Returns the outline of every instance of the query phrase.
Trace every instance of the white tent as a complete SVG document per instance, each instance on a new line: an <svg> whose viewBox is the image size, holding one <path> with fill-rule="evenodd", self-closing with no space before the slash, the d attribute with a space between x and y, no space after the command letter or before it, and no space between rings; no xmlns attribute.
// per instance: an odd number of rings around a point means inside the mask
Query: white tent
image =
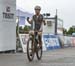
<svg viewBox="0 0 75 66"><path fill-rule="evenodd" d="M27 21L26 19L25 21L25 25L30 26L31 26Z"/></svg>

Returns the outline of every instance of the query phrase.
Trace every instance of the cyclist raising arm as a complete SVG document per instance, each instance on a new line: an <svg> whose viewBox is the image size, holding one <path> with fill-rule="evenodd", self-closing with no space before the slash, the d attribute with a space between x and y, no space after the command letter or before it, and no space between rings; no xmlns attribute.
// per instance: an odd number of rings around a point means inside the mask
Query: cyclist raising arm
<svg viewBox="0 0 75 66"><path fill-rule="evenodd" d="M30 23L31 24L34 20L36 23L35 19L38 19L38 17L40 17L39 20L39 22L37 23L41 22L45 23L43 24L46 25L44 18L43 20L43 15L40 14L41 8L40 6L37 6L33 9L35 9L35 16L34 14L31 20L30 21L28 16L27 18L28 23ZM35 17L37 16L37 18ZM37 21L38 21L38 20L37 20Z"/></svg>
<svg viewBox="0 0 75 66"><path fill-rule="evenodd" d="M40 31L41 33L39 35L39 42L41 43L39 43L42 47L42 41L41 40L43 27L42 26L42 22L45 26L46 24L42 14L40 14L41 8L40 6L37 6L34 8L35 12L35 16L34 14L31 20L30 21L28 16L27 20L31 25L32 26L33 21L35 24L33 26L35 25L34 30L36 31Z"/></svg>

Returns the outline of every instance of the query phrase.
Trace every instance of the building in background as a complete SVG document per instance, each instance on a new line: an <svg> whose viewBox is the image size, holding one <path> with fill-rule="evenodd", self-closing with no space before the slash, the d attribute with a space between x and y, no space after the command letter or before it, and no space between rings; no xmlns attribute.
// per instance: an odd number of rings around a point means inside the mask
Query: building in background
<svg viewBox="0 0 75 66"><path fill-rule="evenodd" d="M57 15L53 16L55 17L50 17L49 12L48 15L47 14L46 17L44 13L44 18L46 22L46 26L43 26L43 33L46 34L54 34L55 36L55 34L59 35L63 35L63 20L58 18L59 17L56 18ZM56 22L57 22L57 23L56 24Z"/></svg>
<svg viewBox="0 0 75 66"><path fill-rule="evenodd" d="M63 35L63 20L58 18L57 21L57 34L59 35Z"/></svg>
<svg viewBox="0 0 75 66"><path fill-rule="evenodd" d="M50 18L44 18L46 23L45 27L44 25L43 28L43 34L53 34L54 36L55 32L55 20Z"/></svg>

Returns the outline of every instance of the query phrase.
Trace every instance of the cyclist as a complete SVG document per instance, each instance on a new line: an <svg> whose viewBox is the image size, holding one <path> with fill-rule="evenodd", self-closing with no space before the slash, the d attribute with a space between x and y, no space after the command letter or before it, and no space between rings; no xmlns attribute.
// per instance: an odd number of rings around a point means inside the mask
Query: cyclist
<svg viewBox="0 0 75 66"><path fill-rule="evenodd" d="M32 23L35 22L34 24L35 26L34 30L39 32L39 40L40 48L42 48L42 29L43 31L42 23L45 25L46 24L42 14L40 14L41 8L40 6L35 6L34 11L35 9L35 16L34 14L31 20L30 21L28 16L27 20L31 25L32 26L33 26Z"/></svg>

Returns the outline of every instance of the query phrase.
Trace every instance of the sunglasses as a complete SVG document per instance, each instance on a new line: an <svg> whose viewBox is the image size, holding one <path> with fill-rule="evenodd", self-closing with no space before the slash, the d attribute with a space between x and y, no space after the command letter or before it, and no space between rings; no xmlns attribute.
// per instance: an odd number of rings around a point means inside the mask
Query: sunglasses
<svg viewBox="0 0 75 66"><path fill-rule="evenodd" d="M36 9L34 10L39 10L40 12L40 9Z"/></svg>

